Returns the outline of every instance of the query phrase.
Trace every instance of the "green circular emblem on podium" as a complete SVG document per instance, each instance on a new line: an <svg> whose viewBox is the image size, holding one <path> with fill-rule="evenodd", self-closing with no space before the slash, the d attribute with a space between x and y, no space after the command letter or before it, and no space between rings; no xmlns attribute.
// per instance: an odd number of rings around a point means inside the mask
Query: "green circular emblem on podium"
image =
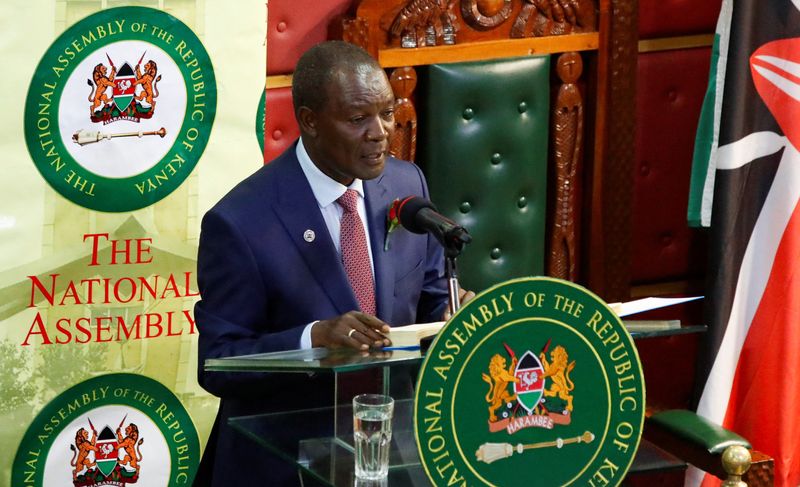
<svg viewBox="0 0 800 487"><path fill-rule="evenodd" d="M415 404L415 433L422 464L434 485L556 486L567 485L620 485L638 449L645 414L645 386L636 347L620 320L600 298L579 285L552 278L523 278L496 285L466 304L442 329L426 355L419 378Z"/></svg>

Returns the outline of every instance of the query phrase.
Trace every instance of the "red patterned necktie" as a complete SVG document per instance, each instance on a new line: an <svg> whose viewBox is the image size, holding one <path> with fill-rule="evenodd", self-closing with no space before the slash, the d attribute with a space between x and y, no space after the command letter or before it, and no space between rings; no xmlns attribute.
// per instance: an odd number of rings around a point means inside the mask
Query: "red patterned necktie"
<svg viewBox="0 0 800 487"><path fill-rule="evenodd" d="M355 190L349 189L336 201L343 209L340 228L340 242L344 267L349 281L362 312L372 315L376 314L374 283L365 230L357 210L358 194Z"/></svg>

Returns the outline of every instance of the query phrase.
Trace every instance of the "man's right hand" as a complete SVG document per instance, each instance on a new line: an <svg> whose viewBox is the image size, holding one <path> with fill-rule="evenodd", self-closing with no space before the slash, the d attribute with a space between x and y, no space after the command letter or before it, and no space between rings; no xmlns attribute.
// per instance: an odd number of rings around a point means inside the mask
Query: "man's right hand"
<svg viewBox="0 0 800 487"><path fill-rule="evenodd" d="M311 327L311 341L313 347L340 348L352 348L362 350L366 350L372 347L378 348L391 345L390 340L384 335L389 333L389 325L375 317L358 311L351 311L330 320L320 320Z"/></svg>

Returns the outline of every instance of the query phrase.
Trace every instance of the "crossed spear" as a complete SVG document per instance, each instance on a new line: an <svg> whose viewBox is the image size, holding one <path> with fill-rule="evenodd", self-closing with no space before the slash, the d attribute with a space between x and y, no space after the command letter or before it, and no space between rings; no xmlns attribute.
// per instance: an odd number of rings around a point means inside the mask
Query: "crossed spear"
<svg viewBox="0 0 800 487"><path fill-rule="evenodd" d="M89 425L96 436L97 432L90 418L87 417ZM117 429L121 429L122 425L123 425L126 418L127 418L127 414L125 414Z"/></svg>
<svg viewBox="0 0 800 487"><path fill-rule="evenodd" d="M144 136L157 135L164 139L167 130L163 127L156 131L143 132L143 131L112 134L104 133L96 131L89 131L81 129L74 133L72 137L73 141L81 146L98 142L102 140L109 140L113 138L126 137L131 137L135 136L140 138Z"/></svg>
<svg viewBox="0 0 800 487"><path fill-rule="evenodd" d="M529 444L525 445L519 443L515 446L508 443L483 443L476 452L477 460L490 464L498 460L512 456L515 451L520 454L526 450L556 446L555 447L560 448L567 444L578 443L591 443L595 437L593 433L587 431L582 435L577 437L565 439L559 438L553 441L549 441Z"/></svg>

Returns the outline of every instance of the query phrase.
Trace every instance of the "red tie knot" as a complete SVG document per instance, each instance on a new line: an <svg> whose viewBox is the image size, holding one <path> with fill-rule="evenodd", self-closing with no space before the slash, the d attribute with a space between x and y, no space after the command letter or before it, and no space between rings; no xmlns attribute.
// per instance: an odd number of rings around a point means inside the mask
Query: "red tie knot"
<svg viewBox="0 0 800 487"><path fill-rule="evenodd" d="M337 203L343 208L344 212L348 213L357 211L358 194L357 191L351 189L347 189L344 194L337 199Z"/></svg>

